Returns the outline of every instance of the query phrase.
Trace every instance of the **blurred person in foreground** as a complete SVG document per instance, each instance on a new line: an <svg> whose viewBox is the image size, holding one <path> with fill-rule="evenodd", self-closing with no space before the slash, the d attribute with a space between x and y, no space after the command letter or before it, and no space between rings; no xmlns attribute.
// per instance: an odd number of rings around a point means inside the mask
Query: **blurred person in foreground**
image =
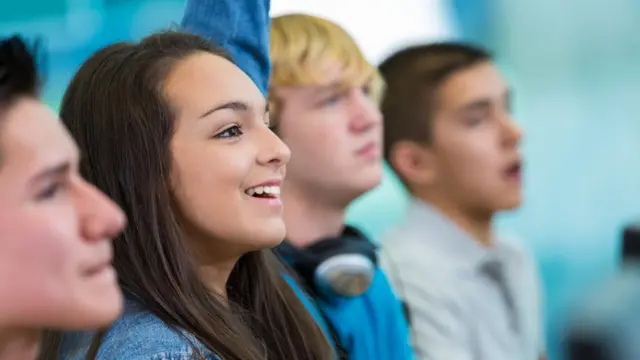
<svg viewBox="0 0 640 360"><path fill-rule="evenodd" d="M122 295L117 284L115 272L110 264L112 252L111 241L123 228L125 221L124 215L107 197L85 181L78 172L79 151L75 143L65 128L49 108L38 100L40 83L36 67L35 48L31 48L18 36L0 39L0 359L15 360L35 359L39 351L40 339L44 328L89 329L105 326L118 317L122 309Z"/></svg>
<svg viewBox="0 0 640 360"><path fill-rule="evenodd" d="M384 273L378 268L375 248L358 229L345 225L345 212L350 203L379 184L382 176L382 125L377 100L383 86L375 67L368 62L352 38L339 26L325 19L303 14L290 14L272 18L270 50L272 66L269 96L272 120L276 132L289 147L293 155L287 167L287 175L282 187L282 196L287 234L285 242L277 248L284 261L291 266L312 296L328 323L342 358L351 359L399 360L412 358L407 325L400 302L394 294Z"/></svg>
<svg viewBox="0 0 640 360"><path fill-rule="evenodd" d="M382 240L382 265L390 274L393 285L408 307L415 351L421 359L450 360L534 360L545 357L538 274L533 260L521 246L496 234L493 225L496 213L517 208L521 202L522 191L520 142L522 134L511 114L511 91L487 52L464 44L443 43L411 47L395 53L382 63L380 70L388 86L381 107L384 119L384 156L414 198L405 219Z"/></svg>

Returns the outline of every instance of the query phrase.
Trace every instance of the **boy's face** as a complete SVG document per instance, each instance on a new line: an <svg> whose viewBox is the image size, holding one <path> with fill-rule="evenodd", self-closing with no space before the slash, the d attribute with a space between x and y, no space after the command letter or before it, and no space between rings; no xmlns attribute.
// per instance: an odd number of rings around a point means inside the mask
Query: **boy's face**
<svg viewBox="0 0 640 360"><path fill-rule="evenodd" d="M3 113L0 136L3 160L0 170L0 320L3 324L22 328L45 327L72 329L85 329L105 326L119 317L122 305L122 297L111 262L112 251L111 240L123 229L125 221L124 214L113 202L82 178L78 172L78 151L75 143L61 123L51 111L35 99L24 98L19 100Z"/></svg>
<svg viewBox="0 0 640 360"><path fill-rule="evenodd" d="M279 135L290 148L293 155L287 167L287 174L284 186L290 184L300 191L304 191L319 199L346 207L355 198L378 185L382 176L382 163L381 156L382 138L381 115L377 106L369 96L366 86L345 88L340 88L341 71L337 70L326 71L326 82L323 86L285 87L275 88L275 94L280 100L281 106L277 123Z"/></svg>
<svg viewBox="0 0 640 360"><path fill-rule="evenodd" d="M457 205L472 211L491 212L516 208L521 203L521 174L520 170L521 158L519 147L522 132L511 117L509 89L496 67L489 62L483 62L458 72L442 83L438 93L432 127L433 141L427 150L432 161L428 161L432 175L429 179L434 188Z"/></svg>

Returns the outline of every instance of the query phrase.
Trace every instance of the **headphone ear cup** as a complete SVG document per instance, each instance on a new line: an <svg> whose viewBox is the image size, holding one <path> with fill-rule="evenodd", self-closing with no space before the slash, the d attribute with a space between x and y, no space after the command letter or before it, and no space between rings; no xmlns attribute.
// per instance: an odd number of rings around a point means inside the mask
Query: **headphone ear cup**
<svg viewBox="0 0 640 360"><path fill-rule="evenodd" d="M375 264L368 257L361 254L353 253L333 256L323 262L316 268L314 276L314 281L317 291L322 295L327 296L356 297L361 295L368 290L372 283L375 273Z"/></svg>
<svg viewBox="0 0 640 360"><path fill-rule="evenodd" d="M328 300L338 297L356 297L367 291L374 279L377 263L376 246L354 228L347 227L344 234L338 237L323 239L304 249L295 248L286 241L277 247L277 251L281 256L296 272L305 283L310 291Z"/></svg>
<svg viewBox="0 0 640 360"><path fill-rule="evenodd" d="M323 296L334 297L356 297L362 295L372 284L377 263L376 246L358 233L352 235L323 241L310 246L308 250L323 259L315 269L313 276L314 286L317 292Z"/></svg>

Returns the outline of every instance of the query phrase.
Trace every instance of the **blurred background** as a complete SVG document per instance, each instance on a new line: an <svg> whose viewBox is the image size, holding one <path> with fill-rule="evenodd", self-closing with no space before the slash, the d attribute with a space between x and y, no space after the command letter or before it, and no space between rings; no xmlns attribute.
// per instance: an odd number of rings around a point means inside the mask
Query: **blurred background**
<svg viewBox="0 0 640 360"><path fill-rule="evenodd" d="M620 233L625 225L640 218L640 171L636 155L640 153L640 123L637 112L640 101L640 0L548 0L526 1L496 0L272 0L272 14L302 11L327 17L341 24L354 36L372 62L377 63L394 50L413 43L449 39L463 39L488 47L497 55L500 64L515 90L515 114L527 134L524 142L526 202L521 209L500 219L500 230L520 237L535 253L544 280L550 360L561 359L559 348L562 338L562 326L573 303L594 283L612 274L619 267ZM0 35L20 32L28 36L42 36L48 52L46 102L56 109L71 76L82 61L98 48L115 41L137 39L153 31L171 26L181 19L184 0L3 0L0 6ZM407 199L397 180L389 173L381 187L358 201L350 210L349 219L376 239L402 217Z"/></svg>

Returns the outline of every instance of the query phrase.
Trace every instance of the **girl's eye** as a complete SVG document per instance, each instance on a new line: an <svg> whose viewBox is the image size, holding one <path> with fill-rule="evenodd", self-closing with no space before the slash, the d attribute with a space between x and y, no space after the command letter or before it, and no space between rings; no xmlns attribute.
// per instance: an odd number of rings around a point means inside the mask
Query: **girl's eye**
<svg viewBox="0 0 640 360"><path fill-rule="evenodd" d="M226 129L219 133L214 136L216 138L233 138L241 136L243 133L239 125L235 125Z"/></svg>

